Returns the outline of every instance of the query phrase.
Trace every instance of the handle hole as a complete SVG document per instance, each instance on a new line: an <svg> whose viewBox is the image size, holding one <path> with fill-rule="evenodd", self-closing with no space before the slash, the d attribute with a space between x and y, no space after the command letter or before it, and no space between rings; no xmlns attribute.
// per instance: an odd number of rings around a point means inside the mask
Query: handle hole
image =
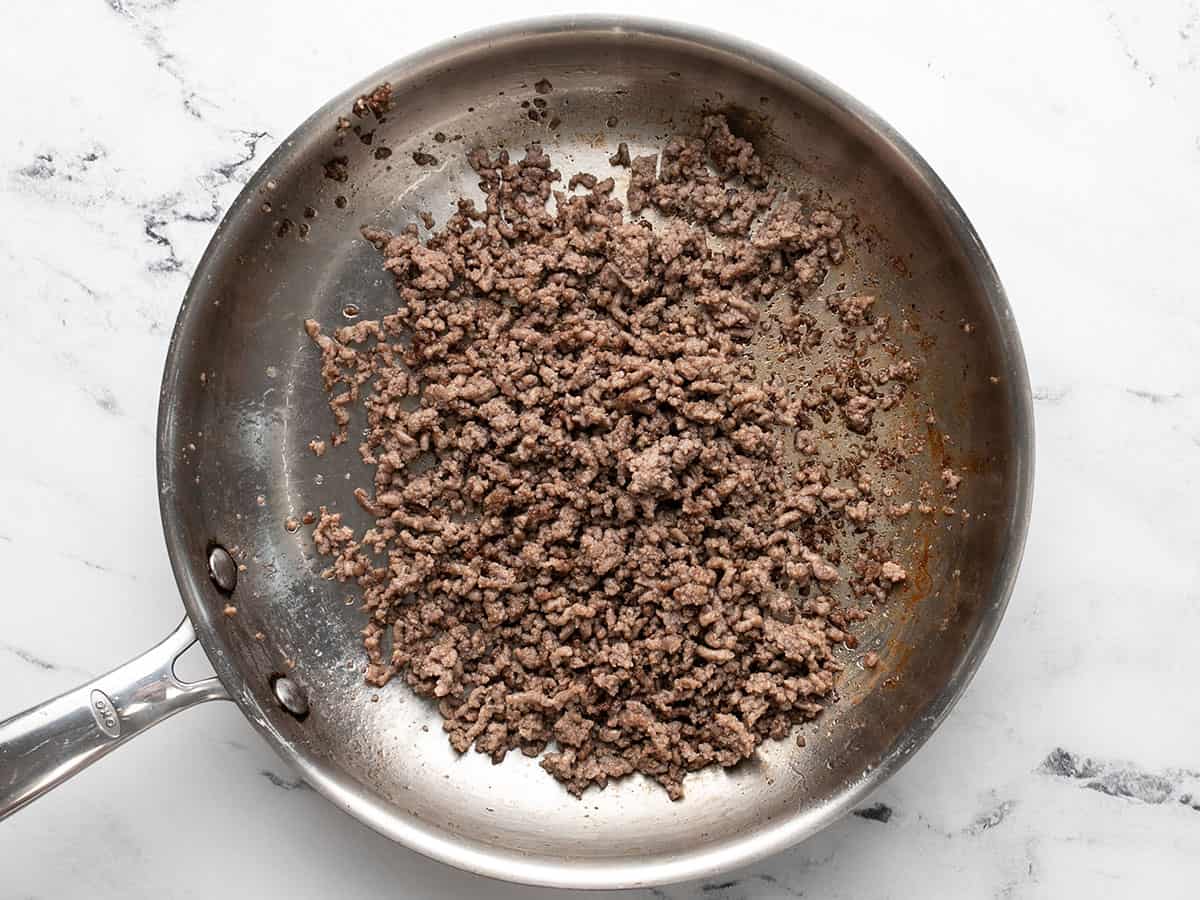
<svg viewBox="0 0 1200 900"><path fill-rule="evenodd" d="M177 657L173 664L173 673L176 679L183 683L194 683L213 677L213 668L198 641L192 644Z"/></svg>

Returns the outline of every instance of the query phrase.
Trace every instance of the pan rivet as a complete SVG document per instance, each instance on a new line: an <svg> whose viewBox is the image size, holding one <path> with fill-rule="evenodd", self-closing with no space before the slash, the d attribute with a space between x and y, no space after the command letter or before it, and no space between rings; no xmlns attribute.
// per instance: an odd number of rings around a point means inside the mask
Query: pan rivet
<svg viewBox="0 0 1200 900"><path fill-rule="evenodd" d="M208 562L210 575L215 584L223 591L231 594L237 585L237 567L231 555L221 546L213 546L209 553Z"/></svg>
<svg viewBox="0 0 1200 900"><path fill-rule="evenodd" d="M279 677L274 682L273 687L276 697L284 709L298 717L302 717L308 714L308 702L303 692L297 684L288 677Z"/></svg>

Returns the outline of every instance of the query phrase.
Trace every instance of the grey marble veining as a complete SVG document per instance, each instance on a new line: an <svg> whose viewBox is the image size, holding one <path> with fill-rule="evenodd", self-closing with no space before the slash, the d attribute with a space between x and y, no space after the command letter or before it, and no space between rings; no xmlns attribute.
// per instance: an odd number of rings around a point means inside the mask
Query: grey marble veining
<svg viewBox="0 0 1200 900"><path fill-rule="evenodd" d="M1039 455L1034 519L1024 566L1007 618L979 675L942 729L905 769L852 815L795 849L718 879L628 894L670 900L753 898L1195 896L1200 879L1200 717L1192 658L1200 623L1200 361L1200 317L1193 263L1200 221L1200 5L1196 1L951 4L661 3L652 10L623 0L605 8L677 18L735 32L803 61L873 106L922 151L962 201L995 258L1022 328L1035 389ZM186 281L223 213L254 169L309 112L338 90L393 58L470 27L531 12L466 2L430 8L354 0L330 4L180 0L51 0L4 6L0 96L7 123L0 139L0 366L9 425L0 430L0 563L7 575L0 611L0 716L32 704L122 661L162 637L181 616L159 529L152 443L161 363ZM163 896L286 896L564 898L572 895L501 884L448 869L383 840L335 810L278 761L230 704L202 708L165 724L0 826L0 898ZM553 0L538 13L587 8Z"/></svg>

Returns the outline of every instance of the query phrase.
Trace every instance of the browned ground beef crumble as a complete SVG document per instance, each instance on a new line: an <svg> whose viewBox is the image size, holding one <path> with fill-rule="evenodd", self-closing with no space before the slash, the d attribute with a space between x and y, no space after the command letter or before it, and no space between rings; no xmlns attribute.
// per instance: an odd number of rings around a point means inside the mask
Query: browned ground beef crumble
<svg viewBox="0 0 1200 900"><path fill-rule="evenodd" d="M400 303L393 314L326 332L309 320L336 424L335 445L346 441L351 409L362 403L368 418L361 458L375 469L374 490L354 492L376 525L359 536L323 507L313 535L319 552L334 557L326 576L360 584L369 620L364 632L368 683L381 686L396 676L436 703L453 747L487 753L498 763L513 748L534 757L573 794L636 771L655 779L679 799L685 774L711 765L732 766L821 711L836 686L835 643L856 643L847 629L907 576L872 523L910 510L878 499L864 470L821 455L819 433L847 429L867 460L875 418L891 411L915 374L911 363L871 364L864 351L882 340L887 324L867 295L827 297L840 326L822 331L803 307L844 253L840 219L774 189L752 146L711 115L700 137L675 137L655 156L631 157L623 144L611 162L630 169L625 205L614 196L614 179L581 172L556 191L561 176L537 144L517 162L476 149L467 156L486 197L485 209L464 198L443 228L422 241L414 224L395 234L372 226L362 229L394 277ZM832 346L835 358L791 384L751 351L772 329L789 354L813 357ZM665 224L626 220L626 212L662 214ZM852 554L839 550L839 536L857 533ZM766 315L767 302L781 297L781 315Z"/></svg>

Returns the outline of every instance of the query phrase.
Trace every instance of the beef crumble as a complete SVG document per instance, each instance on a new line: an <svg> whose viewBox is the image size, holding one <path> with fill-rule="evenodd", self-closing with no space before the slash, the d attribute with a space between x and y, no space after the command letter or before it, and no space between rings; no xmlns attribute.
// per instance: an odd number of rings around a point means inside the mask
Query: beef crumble
<svg viewBox="0 0 1200 900"><path fill-rule="evenodd" d="M364 406L368 423L360 457L374 469L374 491L354 491L375 525L359 535L323 506L313 533L318 551L333 558L325 577L359 583L368 620L363 632L368 683L381 687L396 677L437 704L452 746L502 759L512 749L534 757L573 794L638 771L658 781L677 800L685 774L711 765L732 766L822 711L841 668L833 647L857 642L847 630L908 576L870 526L898 508L876 501L870 477L821 452L817 431L842 427L854 441L869 433L914 375L911 364L873 366L860 352L886 329L869 296L828 301L844 327L835 333L818 330L803 306L844 254L839 216L781 193L749 143L731 133L723 117L710 116L700 137L675 137L656 155L632 158L623 144L611 163L631 169L625 204L616 197L614 179L580 172L564 191L550 158L536 143L517 161L476 148L467 157L486 198L484 209L464 198L442 229L422 240L414 223L398 233L363 227L394 279L399 301L395 313L326 331L308 321L337 428L333 444L345 442L352 407ZM772 331L793 356L832 344L842 355L796 382L755 365L754 342ZM667 218L661 227L625 219L651 208ZM780 298L786 313L766 315L767 304Z"/></svg>

